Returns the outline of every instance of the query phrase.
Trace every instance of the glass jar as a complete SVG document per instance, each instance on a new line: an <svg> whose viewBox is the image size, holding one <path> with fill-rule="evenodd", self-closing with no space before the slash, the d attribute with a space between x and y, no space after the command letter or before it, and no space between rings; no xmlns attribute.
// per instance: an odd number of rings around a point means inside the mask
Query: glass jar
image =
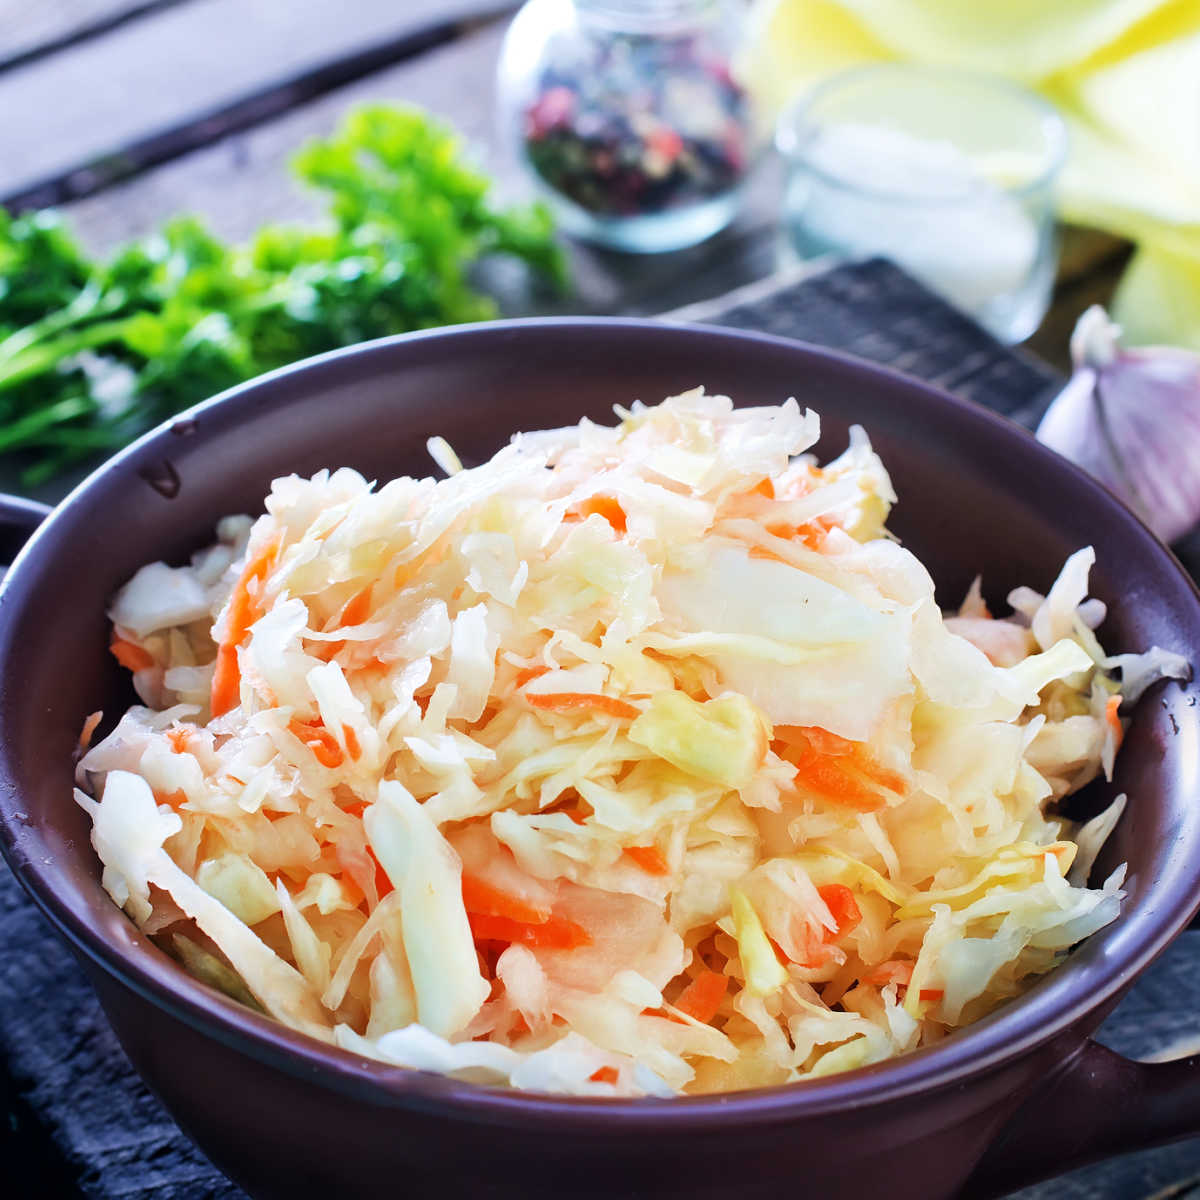
<svg viewBox="0 0 1200 1200"><path fill-rule="evenodd" d="M515 17L502 48L498 74L500 110L505 136L564 230L581 238L627 251L654 252L678 249L706 239L726 225L737 210L741 185L753 159L754 129L749 96L735 77L733 61L744 31L744 5L716 0L529 0Z"/></svg>
<svg viewBox="0 0 1200 1200"><path fill-rule="evenodd" d="M776 143L789 168L784 212L796 247L803 257L884 255L971 315L1003 342L1017 343L1035 331L1049 303L1057 260L1053 189L1066 152L1066 130L1060 115L1044 100L1007 80L923 66L889 64L852 69L821 84L780 117Z"/></svg>

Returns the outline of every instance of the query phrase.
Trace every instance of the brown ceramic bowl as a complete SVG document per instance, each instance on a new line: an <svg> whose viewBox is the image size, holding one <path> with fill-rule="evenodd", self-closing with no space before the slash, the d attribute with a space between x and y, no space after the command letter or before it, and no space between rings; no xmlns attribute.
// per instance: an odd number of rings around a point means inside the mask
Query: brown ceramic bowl
<svg viewBox="0 0 1200 1200"><path fill-rule="evenodd" d="M208 541L221 514L257 511L273 476L348 464L377 479L427 469L425 438L444 433L468 462L486 458L514 431L610 417L612 403L657 399L700 383L749 404L773 404L792 394L824 415L823 456L842 448L850 421L866 425L901 495L892 527L930 568L945 602L955 602L977 571L996 602L1019 582L1045 589L1070 551L1091 542L1099 554L1092 591L1109 605L1105 643L1127 649L1159 643L1200 660L1200 603L1193 585L1167 551L1110 495L1013 425L895 373L781 339L642 322L561 320L513 322L425 333L346 349L244 385L150 435L94 473L37 529L0 592L0 827L5 855L20 881L80 957L129 1056L184 1128L223 1169L257 1196L734 1197L822 1196L920 1198L991 1194L1089 1159L1200 1131L1200 1061L1151 1066L1127 1062L1089 1040L1091 1032L1200 905L1200 718L1195 686L1161 685L1137 708L1112 786L1095 789L1093 804L1124 788L1132 800L1097 870L1129 861L1129 895L1121 917L1021 998L940 1045L895 1061L798 1086L668 1101L571 1100L492 1090L370 1062L308 1040L237 1005L185 975L118 911L101 888L86 817L71 801L71 755L85 714L102 707L112 718L131 697L106 648L105 600L141 563L179 559ZM29 507L9 512L9 533L32 520Z"/></svg>

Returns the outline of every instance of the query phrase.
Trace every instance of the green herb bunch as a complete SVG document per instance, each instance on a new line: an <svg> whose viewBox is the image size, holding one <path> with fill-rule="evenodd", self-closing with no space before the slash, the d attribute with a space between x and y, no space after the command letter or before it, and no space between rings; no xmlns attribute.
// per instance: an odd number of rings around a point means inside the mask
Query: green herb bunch
<svg viewBox="0 0 1200 1200"><path fill-rule="evenodd" d="M170 415L237 382L295 360L357 341L399 332L493 317L496 305L469 283L470 267L486 255L510 254L561 286L565 272L548 213L541 206L500 209L488 203L489 181L463 163L458 138L419 110L372 106L353 111L337 134L305 146L292 163L297 177L327 193L331 219L324 227L266 226L246 246L228 246L192 217L181 217L101 263L84 256L58 216L49 210L13 217L0 208L0 456L16 455L26 487L46 481L77 460L114 450Z"/></svg>

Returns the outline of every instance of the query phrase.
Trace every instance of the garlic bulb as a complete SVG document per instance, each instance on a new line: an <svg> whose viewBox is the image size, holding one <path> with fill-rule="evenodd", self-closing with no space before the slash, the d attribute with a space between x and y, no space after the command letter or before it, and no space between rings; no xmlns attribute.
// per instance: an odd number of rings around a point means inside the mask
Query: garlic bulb
<svg viewBox="0 0 1200 1200"><path fill-rule="evenodd" d="M1092 306L1080 317L1070 341L1075 374L1044 415L1037 432L1038 439L1088 471L1130 506L1162 540L1172 543L1200 523L1200 354L1167 347L1124 349L1118 345L1120 330L1100 306Z"/></svg>

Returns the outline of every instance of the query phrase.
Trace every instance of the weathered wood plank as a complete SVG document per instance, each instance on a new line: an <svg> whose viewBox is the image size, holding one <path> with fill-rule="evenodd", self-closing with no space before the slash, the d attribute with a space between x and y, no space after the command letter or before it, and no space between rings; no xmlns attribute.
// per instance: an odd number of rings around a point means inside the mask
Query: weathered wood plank
<svg viewBox="0 0 1200 1200"><path fill-rule="evenodd" d="M138 18L156 9L183 3L188 0L0 0L0 71L7 70Z"/></svg>
<svg viewBox="0 0 1200 1200"><path fill-rule="evenodd" d="M21 113L22 119L0 124L0 199L13 207L38 205L85 193L111 180L279 112L304 98L326 91L429 43L431 29L449 37L462 19L508 7L502 0L362 0L297 5L285 0L195 0L157 12L48 58L0 75L0 113Z"/></svg>
<svg viewBox="0 0 1200 1200"><path fill-rule="evenodd" d="M224 238L242 239L263 222L314 218L320 206L289 177L287 160L304 140L330 132L350 106L369 101L416 103L454 124L464 135L480 164L496 179L500 194L512 199L530 194L519 167L499 147L492 80L505 22L497 21L452 43L372 75L234 137L230 137L65 208L86 244L99 251L144 233L169 216L184 211L200 213ZM743 212L730 230L699 247L669 255L635 256L601 251L574 244L569 247L575 285L571 296L555 302L525 294L517 281L489 276L507 296L509 310L652 313L713 296L773 271L782 256L774 226L780 188L777 164L766 162L749 185Z"/></svg>

